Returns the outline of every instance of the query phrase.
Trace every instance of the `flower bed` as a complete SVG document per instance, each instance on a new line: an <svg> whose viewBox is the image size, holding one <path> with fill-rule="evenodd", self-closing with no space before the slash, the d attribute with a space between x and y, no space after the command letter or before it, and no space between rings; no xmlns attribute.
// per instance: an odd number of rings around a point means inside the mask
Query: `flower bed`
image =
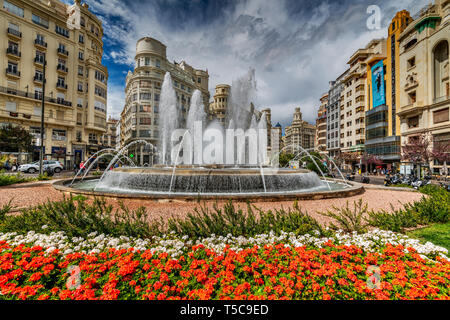
<svg viewBox="0 0 450 320"><path fill-rule="evenodd" d="M362 235L337 233L333 238L319 238L310 235L298 236L289 233L261 235L252 238L236 237L209 237L193 243L186 238L177 238L172 235L144 240L124 237L116 238L93 234L87 239L76 238L68 239L62 232L44 235L31 232L26 235L0 234L0 299L342 299L450 299L450 261L446 256L447 250L428 243L424 244L395 233L376 230ZM379 281L374 273L377 268L372 266L379 266Z"/></svg>

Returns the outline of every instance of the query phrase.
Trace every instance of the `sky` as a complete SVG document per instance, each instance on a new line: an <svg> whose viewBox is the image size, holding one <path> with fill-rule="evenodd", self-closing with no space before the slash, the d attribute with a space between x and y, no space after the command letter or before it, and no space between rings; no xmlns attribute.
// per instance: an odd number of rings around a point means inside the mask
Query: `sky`
<svg viewBox="0 0 450 320"><path fill-rule="evenodd" d="M86 0L90 10L97 15L104 25L104 48L103 63L108 67L108 115L118 118L124 105L126 72L133 70L136 42L145 35L159 40L167 46L167 57L169 61L184 61L198 69L207 69L209 73L209 87L212 99L215 85L224 83L231 84L233 80L245 74L249 68L254 68L256 72L258 98L255 104L258 109L271 108L273 125L280 122L283 127L290 125L295 107L300 107L305 121L315 123L321 95L328 91L329 83L345 71L349 57L358 49L364 47L371 39L387 37L387 28L396 12L405 9L414 15L431 0L223 0ZM367 12L370 5L377 5L380 10L380 28L369 28L367 22L374 12ZM63 0L72 5L71 0Z"/></svg>

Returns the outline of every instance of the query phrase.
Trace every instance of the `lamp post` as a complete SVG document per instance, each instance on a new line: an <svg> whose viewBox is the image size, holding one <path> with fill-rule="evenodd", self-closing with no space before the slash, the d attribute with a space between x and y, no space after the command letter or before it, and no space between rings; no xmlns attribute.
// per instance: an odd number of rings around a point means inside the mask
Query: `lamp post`
<svg viewBox="0 0 450 320"><path fill-rule="evenodd" d="M39 174L42 175L43 173L43 168L44 148L44 121L45 93L45 89L46 79L45 75L46 65L46 57L44 52L43 71L43 79L41 103L41 115L40 142L40 157L39 170Z"/></svg>

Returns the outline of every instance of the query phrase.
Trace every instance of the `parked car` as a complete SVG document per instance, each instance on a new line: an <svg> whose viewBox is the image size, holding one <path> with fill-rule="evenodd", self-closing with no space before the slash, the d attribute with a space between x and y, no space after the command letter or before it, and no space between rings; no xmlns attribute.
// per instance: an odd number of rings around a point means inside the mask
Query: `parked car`
<svg viewBox="0 0 450 320"><path fill-rule="evenodd" d="M64 167L59 161L53 160L44 160L43 162L44 170L48 167L50 167L56 173L57 173L61 172L64 168ZM18 171L29 173L35 173L39 171L39 161L28 164L20 165L18 169Z"/></svg>

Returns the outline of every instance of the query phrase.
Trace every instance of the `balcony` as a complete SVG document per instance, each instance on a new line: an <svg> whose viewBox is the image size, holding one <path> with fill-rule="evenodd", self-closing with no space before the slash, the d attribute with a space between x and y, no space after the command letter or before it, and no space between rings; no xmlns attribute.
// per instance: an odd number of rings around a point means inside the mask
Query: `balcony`
<svg viewBox="0 0 450 320"><path fill-rule="evenodd" d="M72 106L72 103L69 101L67 101L62 98L57 98L56 101L56 103L61 105L68 106Z"/></svg>
<svg viewBox="0 0 450 320"><path fill-rule="evenodd" d="M16 78L20 78L20 71L9 68L6 68L6 74L7 76L11 76Z"/></svg>
<svg viewBox="0 0 450 320"><path fill-rule="evenodd" d="M34 64L37 65L41 66L41 68L44 64L44 58L40 56L39 57L35 57L34 60Z"/></svg>
<svg viewBox="0 0 450 320"><path fill-rule="evenodd" d="M67 90L67 85L63 83L59 82L57 82L56 86L58 89Z"/></svg>
<svg viewBox="0 0 450 320"><path fill-rule="evenodd" d="M58 48L57 51L58 55L59 55L63 56L68 57L69 54L68 51L62 48Z"/></svg>
<svg viewBox="0 0 450 320"><path fill-rule="evenodd" d="M21 56L21 52L16 48L12 48L10 47L6 49L6 52L7 56L13 59L18 60Z"/></svg>
<svg viewBox="0 0 450 320"><path fill-rule="evenodd" d="M66 68L65 65L61 64L58 64L57 67L57 71L61 73L67 74L68 70L67 66Z"/></svg>
<svg viewBox="0 0 450 320"><path fill-rule="evenodd" d="M83 108L82 104L77 104L78 109L79 108Z"/></svg>
<svg viewBox="0 0 450 320"><path fill-rule="evenodd" d="M22 33L20 31L10 28L8 28L7 31L8 36L9 36L14 39L19 40L22 38Z"/></svg>
<svg viewBox="0 0 450 320"><path fill-rule="evenodd" d="M42 84L43 82L43 78L44 77L35 75L33 79L34 82Z"/></svg>
<svg viewBox="0 0 450 320"><path fill-rule="evenodd" d="M45 50L47 47L47 43L44 41L39 39L35 39L35 41L34 42L36 47L42 50Z"/></svg>

